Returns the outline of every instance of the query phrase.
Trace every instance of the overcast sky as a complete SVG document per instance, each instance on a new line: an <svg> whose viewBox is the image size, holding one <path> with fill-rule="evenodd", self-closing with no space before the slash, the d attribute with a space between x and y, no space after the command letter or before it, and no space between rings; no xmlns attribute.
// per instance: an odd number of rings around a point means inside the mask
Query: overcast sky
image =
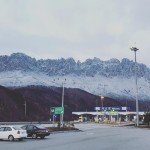
<svg viewBox="0 0 150 150"><path fill-rule="evenodd" d="M107 60L111 58L116 58L120 60L124 58L134 59L134 53L130 51L129 47L135 46L141 50L138 51L137 58L138 62L144 63L150 67L150 0L0 0L0 55L9 55L15 52L22 52L38 59L45 58L55 59L72 57L76 60L84 61L85 59L97 57L103 60Z"/></svg>

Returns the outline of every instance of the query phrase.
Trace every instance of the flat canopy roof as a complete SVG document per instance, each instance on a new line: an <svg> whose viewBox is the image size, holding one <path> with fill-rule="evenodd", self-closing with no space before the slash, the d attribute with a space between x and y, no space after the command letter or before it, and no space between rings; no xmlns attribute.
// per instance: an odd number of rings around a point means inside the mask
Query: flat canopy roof
<svg viewBox="0 0 150 150"><path fill-rule="evenodd" d="M105 115L103 114L110 115L132 115L130 114L136 115L136 112L128 112L130 111L124 112L110 111L104 111L102 112L72 112L72 114L79 115L89 114L92 115ZM139 115L144 115L144 112L139 112Z"/></svg>

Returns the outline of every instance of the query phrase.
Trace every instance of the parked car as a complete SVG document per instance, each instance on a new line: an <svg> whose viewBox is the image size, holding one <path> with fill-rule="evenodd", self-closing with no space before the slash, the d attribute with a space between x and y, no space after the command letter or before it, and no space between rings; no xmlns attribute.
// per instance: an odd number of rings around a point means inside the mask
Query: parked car
<svg viewBox="0 0 150 150"><path fill-rule="evenodd" d="M21 128L14 126L10 126L6 125L8 126L1 126L0 129L0 139L4 140L15 141L13 140L18 139L20 141L24 138L28 137L27 136L27 134L26 130L21 129Z"/></svg>
<svg viewBox="0 0 150 150"><path fill-rule="evenodd" d="M45 136L49 136L50 134L50 132L48 131L49 130L44 127L40 125L25 125L21 127L23 129L27 131L27 136L29 137L33 137L31 138L35 139L39 137L42 139L46 138L45 137Z"/></svg>

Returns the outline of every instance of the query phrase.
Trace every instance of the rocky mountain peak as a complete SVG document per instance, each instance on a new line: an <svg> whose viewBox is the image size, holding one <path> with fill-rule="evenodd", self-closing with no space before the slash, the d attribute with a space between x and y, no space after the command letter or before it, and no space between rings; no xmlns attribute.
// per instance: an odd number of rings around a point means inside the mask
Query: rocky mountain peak
<svg viewBox="0 0 150 150"><path fill-rule="evenodd" d="M134 73L135 65L133 61L126 58L122 58L121 62L117 59L113 58L107 61L102 61L98 58L88 59L83 62L78 61L76 62L73 58L63 59L65 58L57 59L37 60L25 54L21 53L13 53L12 55L8 56L0 56L0 72L7 71L11 71L20 70L28 72L29 71L37 71L48 74L49 76L58 75L63 76L72 74L80 76L84 75L87 76L103 75L104 76L120 76L129 77L134 76ZM142 64L138 64L138 76L140 77L144 77L148 79L150 79L150 69L145 66L147 65Z"/></svg>
<svg viewBox="0 0 150 150"><path fill-rule="evenodd" d="M107 96L114 97L119 96L124 89L129 90L132 98L134 94L134 89L135 65L134 61L124 58L120 61L117 59L113 58L107 61L103 61L98 58L88 59L83 62L78 61L76 62L73 58L63 59L65 58L57 59L49 59L45 60L43 59L37 60L26 55L22 53L15 53L9 56L0 56L0 84L4 86L16 86L39 85L56 85L52 82L55 78L59 78L63 81L65 77L67 79L68 87L75 88L79 88L95 94L101 94L103 91L100 85L103 84L109 85L107 87ZM141 90L140 94L142 99L149 99L150 95L149 93L150 87L150 69L146 65L142 64L138 64L138 71L139 89ZM62 81L61 84L62 86Z"/></svg>

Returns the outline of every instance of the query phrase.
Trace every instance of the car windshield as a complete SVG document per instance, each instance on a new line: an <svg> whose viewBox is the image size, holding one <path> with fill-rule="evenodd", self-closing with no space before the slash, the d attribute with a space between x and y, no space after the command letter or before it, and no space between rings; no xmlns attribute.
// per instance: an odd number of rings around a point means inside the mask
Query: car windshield
<svg viewBox="0 0 150 150"><path fill-rule="evenodd" d="M36 125L36 127L41 128L43 129L44 127L44 129L47 128L42 125Z"/></svg>
<svg viewBox="0 0 150 150"><path fill-rule="evenodd" d="M19 127L13 127L14 130L23 130Z"/></svg>

